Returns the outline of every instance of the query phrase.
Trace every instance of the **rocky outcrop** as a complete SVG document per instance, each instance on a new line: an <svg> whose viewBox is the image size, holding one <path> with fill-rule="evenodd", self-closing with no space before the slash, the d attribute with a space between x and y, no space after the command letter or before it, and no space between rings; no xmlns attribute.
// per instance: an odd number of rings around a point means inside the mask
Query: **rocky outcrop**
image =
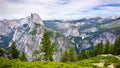
<svg viewBox="0 0 120 68"><path fill-rule="evenodd" d="M18 23L17 25L16 21L12 20L8 20L4 19L6 20L0 21L0 46L1 46L5 49L9 48L7 47L9 44L9 43L13 37L14 32L17 27Z"/></svg>
<svg viewBox="0 0 120 68"><path fill-rule="evenodd" d="M55 42L55 49L56 47L55 51L56 49L54 56L54 60L57 61L59 60L61 55L61 51L66 49L70 46L71 46L70 42L62 35L57 32L52 30L45 27L42 21L39 16L39 15L33 13L30 17L27 17L27 23L23 24L17 28L14 34L13 40L16 42L17 48L20 52L24 51L26 54L28 60L31 61L32 59L32 54L34 51L34 50L38 49L41 41L42 36L44 32L44 28L45 30L46 28L49 33L53 33L50 35L52 41L53 41L54 44Z"/></svg>
<svg viewBox="0 0 120 68"><path fill-rule="evenodd" d="M116 37L116 35L112 33L108 32L105 32L101 34L99 35L101 36L97 37L90 42L94 43L95 46L96 44L101 42L106 43L107 40L109 40L111 44L114 44Z"/></svg>
<svg viewBox="0 0 120 68"><path fill-rule="evenodd" d="M31 17L30 19L32 23L34 23L44 25L41 19L38 14L34 13L33 14L32 12Z"/></svg>
<svg viewBox="0 0 120 68"><path fill-rule="evenodd" d="M49 21L51 20L44 21L45 25L46 26L52 29L56 30L60 32L70 39L71 40L71 44L72 42L76 47L77 51L79 51L90 48L94 47L96 44L102 41L104 43L105 43L107 39L108 40L112 43L110 44L113 44L116 38L116 36L120 34L120 24L119 26L120 22L120 18L118 17L97 17L93 18L85 19L73 20L69 21L71 20L62 21L64 20L53 20ZM50 25L51 24L53 25ZM48 26L49 25L51 26Z"/></svg>
<svg viewBox="0 0 120 68"><path fill-rule="evenodd" d="M8 46L10 41L13 40L16 42L17 47L20 52L24 51L26 53L28 60L31 60L32 58L32 54L35 49L38 49L38 47L40 44L42 35L44 31L44 29L47 29L48 33L49 32L52 42L56 43L55 44L55 49L54 60L57 61L60 59L61 53L62 50L66 50L67 48L73 44L75 45L77 50L75 51L80 51L85 49L93 47L93 46L102 41L105 43L105 42L107 39L112 43L114 43L116 36L120 34L120 24L119 26L120 18L118 17L113 17L115 18L108 17L102 18L104 17L89 18L89 19L71 20L72 21L68 20L64 21L65 20L48 20L43 22L37 13L32 13L31 16L25 17L25 18L10 20L5 19L5 20L0 21L0 46L4 47L6 50Z"/></svg>

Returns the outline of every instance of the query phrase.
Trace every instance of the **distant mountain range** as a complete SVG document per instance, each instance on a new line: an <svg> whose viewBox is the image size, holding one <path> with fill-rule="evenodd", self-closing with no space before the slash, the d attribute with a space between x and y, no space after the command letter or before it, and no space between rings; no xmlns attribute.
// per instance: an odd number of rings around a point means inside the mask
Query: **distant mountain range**
<svg viewBox="0 0 120 68"><path fill-rule="evenodd" d="M74 46L77 52L79 52L85 49L87 49L91 48L97 44L97 43L102 41L103 42L105 43L106 40L109 40L113 44L116 38L120 33L120 17L115 16L111 17L98 17L86 19L87 18L76 20L44 20L42 21L38 14L34 13L32 13L31 16L26 17L24 18L12 20L6 20L8 19L2 20L0 22L0 46L1 46L6 49L7 49L12 39L13 40L16 42L17 48L18 50L26 52L28 60L31 60L33 51L37 49L40 44L42 35L44 31L44 27L49 32L51 39L55 44L56 52L55 50L54 60L58 61L59 60L61 55L61 51L64 50L68 49L69 46Z"/></svg>
<svg viewBox="0 0 120 68"><path fill-rule="evenodd" d="M120 34L120 17L116 16L113 16L109 17L98 17L86 19L87 18L76 20L48 20L44 21L45 26L52 29L57 31L61 33L67 37L69 39L70 39L72 44L75 45L76 48L78 52L82 50L90 48L97 44L97 43L102 41L103 42L105 43L107 39L108 40L112 43L114 43L114 42L116 38L116 36Z"/></svg>

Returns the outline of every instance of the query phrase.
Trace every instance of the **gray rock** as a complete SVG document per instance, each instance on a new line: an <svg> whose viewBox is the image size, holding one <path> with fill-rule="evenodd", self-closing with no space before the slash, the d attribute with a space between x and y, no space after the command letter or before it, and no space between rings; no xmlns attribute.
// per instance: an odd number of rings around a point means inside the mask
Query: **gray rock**
<svg viewBox="0 0 120 68"><path fill-rule="evenodd" d="M55 46L56 50L54 55L54 59L55 61L59 61L59 60L61 56L62 52L62 50L68 49L67 48L72 45L68 40L69 39L66 39L63 35L59 35L58 37L58 32L52 30L45 27L44 28L44 24L43 24L41 19L40 18L37 14L31 14L31 16L27 18L27 23L20 26L16 29L13 39L16 43L17 47L17 48L20 52L24 51L26 54L28 60L31 61L32 59L32 55L34 51L35 50L39 49L39 47L43 33L44 33L44 29L48 29L46 30L49 31L51 34L52 32L51 40L55 43L57 44Z"/></svg>

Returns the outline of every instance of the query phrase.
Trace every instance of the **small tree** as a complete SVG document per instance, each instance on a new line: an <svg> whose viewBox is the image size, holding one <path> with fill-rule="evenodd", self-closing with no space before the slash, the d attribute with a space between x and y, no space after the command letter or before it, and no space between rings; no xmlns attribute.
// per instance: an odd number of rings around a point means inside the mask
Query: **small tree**
<svg viewBox="0 0 120 68"><path fill-rule="evenodd" d="M96 56L102 54L103 54L104 50L104 46L102 42L98 43L94 48L95 57Z"/></svg>
<svg viewBox="0 0 120 68"><path fill-rule="evenodd" d="M37 50L35 50L32 55L33 57L33 61L40 61L41 60L41 56L39 56L40 52Z"/></svg>
<svg viewBox="0 0 120 68"><path fill-rule="evenodd" d="M95 55L93 48L92 50L89 50L89 53L90 57L94 57Z"/></svg>
<svg viewBox="0 0 120 68"><path fill-rule="evenodd" d="M0 57L3 56L4 56L5 52L5 51L1 46L0 49Z"/></svg>
<svg viewBox="0 0 120 68"><path fill-rule="evenodd" d="M19 53L17 49L16 48L15 42L13 40L9 49L10 57L11 59L15 59L19 58Z"/></svg>
<svg viewBox="0 0 120 68"><path fill-rule="evenodd" d="M66 50L65 50L60 60L62 62L67 62L69 59L68 55L68 51Z"/></svg>
<svg viewBox="0 0 120 68"><path fill-rule="evenodd" d="M79 61L80 60L89 58L90 56L90 51L88 50L83 51L85 52L81 52L78 56Z"/></svg>
<svg viewBox="0 0 120 68"><path fill-rule="evenodd" d="M83 58L83 53L79 53L77 57L78 60L82 60Z"/></svg>
<svg viewBox="0 0 120 68"><path fill-rule="evenodd" d="M74 51L74 47L70 47L68 54L69 52L69 60L72 62L77 61L75 49Z"/></svg>
<svg viewBox="0 0 120 68"><path fill-rule="evenodd" d="M23 61L27 61L27 60L26 56L24 52L23 51L21 57L20 55L20 60Z"/></svg>
<svg viewBox="0 0 120 68"><path fill-rule="evenodd" d="M74 47L70 47L68 51L66 49L64 52L60 60L60 61L65 62L72 62L77 61L76 53L74 49Z"/></svg>
<svg viewBox="0 0 120 68"><path fill-rule="evenodd" d="M83 58L85 59L90 58L90 51L89 50L85 50L85 52L83 54Z"/></svg>

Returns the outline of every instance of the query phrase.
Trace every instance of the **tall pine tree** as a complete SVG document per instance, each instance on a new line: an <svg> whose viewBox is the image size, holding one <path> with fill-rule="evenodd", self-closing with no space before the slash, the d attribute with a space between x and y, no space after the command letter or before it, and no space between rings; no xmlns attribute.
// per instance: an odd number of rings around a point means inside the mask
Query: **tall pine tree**
<svg viewBox="0 0 120 68"><path fill-rule="evenodd" d="M71 46L69 50L69 58L70 62L72 62L77 61L75 49L74 51L74 47Z"/></svg>
<svg viewBox="0 0 120 68"><path fill-rule="evenodd" d="M53 49L53 45L50 39L48 32L45 30L43 36L41 40L41 44L40 48L42 53L43 53L43 60L46 61L53 61L53 56L54 50Z"/></svg>
<svg viewBox="0 0 120 68"><path fill-rule="evenodd" d="M101 42L97 44L94 48L95 57L96 56L104 53L104 47L103 42Z"/></svg>
<svg viewBox="0 0 120 68"><path fill-rule="evenodd" d="M10 57L11 59L15 59L19 58L19 53L17 49L16 48L15 42L13 40L9 49Z"/></svg>
<svg viewBox="0 0 120 68"><path fill-rule="evenodd" d="M116 55L120 55L120 36L118 36L115 41L114 46L114 54Z"/></svg>
<svg viewBox="0 0 120 68"><path fill-rule="evenodd" d="M109 41L110 40L107 40L105 45L104 48L104 54L111 54L112 52L112 47Z"/></svg>

